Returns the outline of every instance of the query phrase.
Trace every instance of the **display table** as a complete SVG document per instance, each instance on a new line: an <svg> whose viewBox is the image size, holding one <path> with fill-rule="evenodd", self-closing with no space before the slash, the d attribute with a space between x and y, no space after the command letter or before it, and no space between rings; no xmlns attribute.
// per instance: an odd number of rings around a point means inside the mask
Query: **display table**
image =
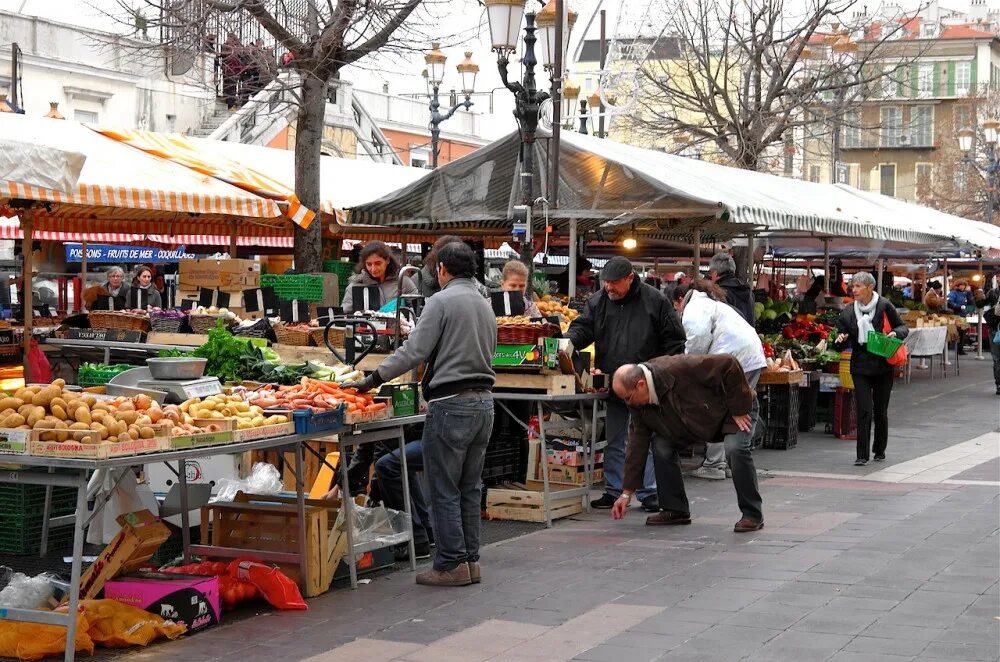
<svg viewBox="0 0 1000 662"><path fill-rule="evenodd" d="M944 326L932 327L910 328L904 343L907 349L908 358L905 373L907 383L911 380L914 359L930 359L930 378L934 377L934 359L940 357L941 361L942 376L947 377L947 334L948 328ZM958 370L957 357L956 359L956 371Z"/></svg>
<svg viewBox="0 0 1000 662"><path fill-rule="evenodd" d="M74 525L68 613L12 608L0 610L0 619L43 623L67 627L67 648L64 659L71 662L75 656L74 646L85 529L106 503L96 502L93 512L87 509L88 474L99 469L122 470L132 466L154 462L176 463L180 489L183 552L185 563L193 552L233 558L246 555L248 550L232 550L191 544L190 536L186 462L223 453L240 453L257 450L290 450L295 452L296 504L299 548L297 553L280 555L279 561L299 564L301 584L308 582L305 515L305 488L303 478L303 443L318 437L317 433L270 438L215 446L105 459L79 459L0 454L0 464L48 469L48 471L0 471L0 482L47 485L42 534L42 555L45 551L50 525ZM368 443L397 439L403 460L404 509L409 514L411 506L409 497L402 426L423 421L423 415L352 425L325 433L339 435L339 443L344 447L343 458L350 449ZM77 488L76 515L50 519L51 489L54 485ZM354 513L352 500L345 497L345 524L348 534L348 560L352 588L357 586L356 558L371 547L355 548L353 544ZM407 517L411 568L415 570L415 557L412 539L412 522ZM263 558L269 554L250 550L255 556ZM347 472L341 471L345 489ZM63 473L52 473L61 468Z"/></svg>
<svg viewBox="0 0 1000 662"><path fill-rule="evenodd" d="M606 393L586 393L563 395L541 394L518 392L494 392L493 397L495 402L509 414L514 421L527 430L528 423L517 418L505 404L507 402L533 402L538 421L538 431L541 447L541 459L543 491L543 505L546 527L552 527L552 493L550 488L548 464L546 454L546 431L562 428L582 427L585 446L584 459L585 482L581 487L557 491L559 499L577 497L586 498L585 511L590 512L589 496L591 491L595 456L597 449L597 421L606 416ZM580 416L579 423L569 421L564 424L545 421L545 409L547 405L551 407L559 404L574 406Z"/></svg>

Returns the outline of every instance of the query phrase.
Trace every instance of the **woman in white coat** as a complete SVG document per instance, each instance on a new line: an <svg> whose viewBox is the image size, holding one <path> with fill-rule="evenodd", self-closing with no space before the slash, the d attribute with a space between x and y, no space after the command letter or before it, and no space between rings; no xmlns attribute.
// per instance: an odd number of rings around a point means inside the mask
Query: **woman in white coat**
<svg viewBox="0 0 1000 662"><path fill-rule="evenodd" d="M674 293L674 307L681 316L686 338L685 354L730 354L739 361L751 389L755 390L760 374L767 364L760 339L756 331L735 308L726 303L725 294L717 285L706 280L696 280L688 286L679 287ZM705 462L691 474L696 477L719 480L726 479L728 471L724 443L707 443ZM758 404L755 397L752 414L754 426L758 423Z"/></svg>

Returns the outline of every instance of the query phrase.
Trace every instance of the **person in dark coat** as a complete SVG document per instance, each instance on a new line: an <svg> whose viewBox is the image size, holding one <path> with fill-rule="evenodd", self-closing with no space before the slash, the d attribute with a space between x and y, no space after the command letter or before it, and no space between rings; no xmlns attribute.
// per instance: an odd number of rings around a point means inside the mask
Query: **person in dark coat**
<svg viewBox="0 0 1000 662"><path fill-rule="evenodd" d="M734 260L728 253L716 253L709 262L709 278L722 289L725 294L727 303L738 311L743 318L752 326L755 322L753 311L754 300L751 288L736 276L736 265Z"/></svg>
<svg viewBox="0 0 1000 662"><path fill-rule="evenodd" d="M994 341L1000 329L1000 314L997 313L1000 306L1000 282L998 286L993 288L986 294L983 319L987 323L989 345L993 363L993 373L996 389L996 394L1000 396L1000 342Z"/></svg>
<svg viewBox="0 0 1000 662"><path fill-rule="evenodd" d="M596 367L610 376L622 365L647 361L658 356L684 354L685 336L682 324L671 303L659 291L641 282L630 261L618 255L610 259L601 271L602 290L590 297L583 312L570 326L565 335L577 350L594 343L596 351L595 358ZM624 468L629 414L626 404L611 393L607 405L606 436L609 444L605 450L605 494L591 504L593 508L610 509L621 493ZM658 511L654 473L651 460L647 458L644 484L636 493L646 511Z"/></svg>
<svg viewBox="0 0 1000 662"><path fill-rule="evenodd" d="M883 333L887 319L890 330L884 333L889 336L904 339L908 334L908 330L891 302L875 292L875 279L870 273L860 272L851 277L851 286L854 302L842 310L837 321L838 334L835 341L840 346L851 346L850 372L854 383L857 408L857 449L856 466L864 466L869 460L870 452L874 452L874 461L884 461L888 434L888 407L894 379L894 369L885 358L868 351L867 344L868 331ZM874 420L874 445L870 447L871 431Z"/></svg>
<svg viewBox="0 0 1000 662"><path fill-rule="evenodd" d="M742 516L733 529L737 533L757 531L763 528L762 500L759 492L752 452L754 386L761 371L755 370L745 374L739 362L729 354L660 357L637 365L629 364L619 367L614 376L613 389L616 395L628 404L631 417L623 494L614 504L612 514L615 519L623 518L632 495L642 479L642 463L651 446L655 458L660 512L647 518L646 525L682 525L691 523L690 507L684 488L678 454L679 449L705 439L724 441Z"/></svg>

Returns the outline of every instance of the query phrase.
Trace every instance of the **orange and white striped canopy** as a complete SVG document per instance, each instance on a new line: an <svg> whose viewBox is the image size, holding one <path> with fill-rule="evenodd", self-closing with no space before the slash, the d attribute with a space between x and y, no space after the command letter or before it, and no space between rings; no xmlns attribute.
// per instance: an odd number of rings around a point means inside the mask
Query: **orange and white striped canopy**
<svg viewBox="0 0 1000 662"><path fill-rule="evenodd" d="M94 232L145 233L154 230L161 233L205 233L229 235L237 220L241 224L240 234L269 235L287 233L288 222L277 202L148 154L109 139L75 122L12 114L0 114L0 136L17 136L30 143L31 136L43 136L46 141L84 155L86 159L74 191L67 193L11 181L0 181L0 216L9 218L17 215L23 206L16 201L20 199L43 203L34 210L34 230L41 231L90 233ZM32 158L28 152L22 158Z"/></svg>
<svg viewBox="0 0 1000 662"><path fill-rule="evenodd" d="M103 135L148 153L173 162L260 196L285 203L287 216L302 228L308 228L316 213L302 205L289 185L280 180L225 156L217 150L198 148L186 136L129 129L94 127L92 128Z"/></svg>

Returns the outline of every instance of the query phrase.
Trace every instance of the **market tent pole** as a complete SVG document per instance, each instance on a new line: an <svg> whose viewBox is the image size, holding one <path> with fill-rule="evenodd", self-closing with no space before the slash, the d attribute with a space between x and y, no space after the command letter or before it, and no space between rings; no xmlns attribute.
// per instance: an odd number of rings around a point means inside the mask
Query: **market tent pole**
<svg viewBox="0 0 1000 662"><path fill-rule="evenodd" d="M81 242L81 271L80 300L75 302L75 307L78 312L82 312L83 308L83 301L82 296L83 292L86 288L87 262L87 240L83 239Z"/></svg>
<svg viewBox="0 0 1000 662"><path fill-rule="evenodd" d="M754 234L751 232L747 232L747 246L746 269L746 279L751 288L753 288L752 280L754 256Z"/></svg>
<svg viewBox="0 0 1000 662"><path fill-rule="evenodd" d="M28 360L32 338L33 306L33 277L32 273L33 269L33 228L34 214L32 208L24 209L20 219L23 236L22 243L22 250L23 262L21 308L22 306L23 325L22 350L23 354L24 380L26 385L31 382L30 368Z"/></svg>
<svg viewBox="0 0 1000 662"><path fill-rule="evenodd" d="M693 254L694 270L692 277L694 279L698 278L700 273L701 255L701 229L697 227L694 231L694 252Z"/></svg>
<svg viewBox="0 0 1000 662"><path fill-rule="evenodd" d="M231 224L229 252L231 259L237 259L237 248L238 238L239 222L235 220Z"/></svg>
<svg viewBox="0 0 1000 662"><path fill-rule="evenodd" d="M983 332L983 308L977 305L977 349L976 360L984 360L983 351L983 340L982 336ZM980 284L985 285L985 281L983 277L982 251L979 251L979 263L978 265L979 279Z"/></svg>
<svg viewBox="0 0 1000 662"><path fill-rule="evenodd" d="M828 237L823 239L824 255L824 288L826 293L831 293L830 270L830 252L829 241Z"/></svg>
<svg viewBox="0 0 1000 662"><path fill-rule="evenodd" d="M876 273L877 275L876 290L879 295L883 295L883 261L880 257L880 259L876 260Z"/></svg>
<svg viewBox="0 0 1000 662"><path fill-rule="evenodd" d="M945 299L949 295L950 289L948 279L948 263L947 258L943 258L943 292Z"/></svg>
<svg viewBox="0 0 1000 662"><path fill-rule="evenodd" d="M575 298L576 292L577 246L577 218L572 218L569 222L569 240L568 263L568 295L570 299Z"/></svg>

